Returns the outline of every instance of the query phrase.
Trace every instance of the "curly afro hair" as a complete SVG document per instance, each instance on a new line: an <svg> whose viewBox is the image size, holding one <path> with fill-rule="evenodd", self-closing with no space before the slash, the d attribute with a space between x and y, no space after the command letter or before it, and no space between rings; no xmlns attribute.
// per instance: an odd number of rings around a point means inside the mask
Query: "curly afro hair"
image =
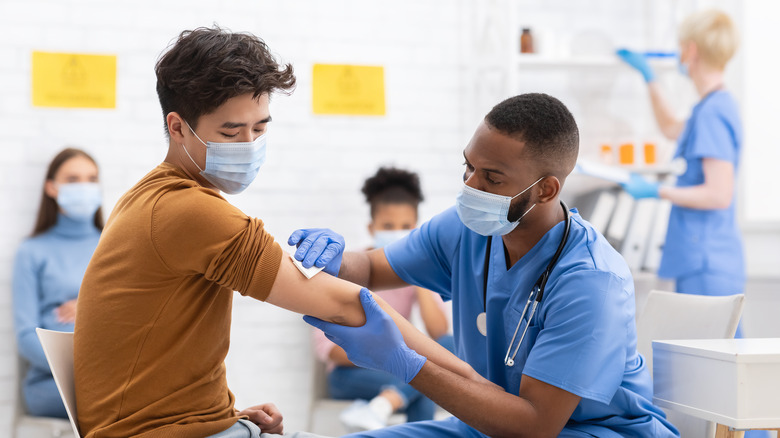
<svg viewBox="0 0 780 438"><path fill-rule="evenodd" d="M374 216L377 206L385 204L407 204L412 205L416 210L420 202L424 199L422 192L418 175L416 173L392 167L381 167L374 175L366 180L362 188L362 192L371 208L371 215Z"/></svg>

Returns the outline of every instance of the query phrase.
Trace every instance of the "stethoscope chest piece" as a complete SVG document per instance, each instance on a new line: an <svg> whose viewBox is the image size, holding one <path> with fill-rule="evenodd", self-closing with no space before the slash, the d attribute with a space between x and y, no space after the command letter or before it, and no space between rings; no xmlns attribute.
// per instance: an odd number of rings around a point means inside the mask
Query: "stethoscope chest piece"
<svg viewBox="0 0 780 438"><path fill-rule="evenodd" d="M478 331L484 336L488 335L487 334L487 323L486 312L482 312L477 316L476 321L476 323Z"/></svg>

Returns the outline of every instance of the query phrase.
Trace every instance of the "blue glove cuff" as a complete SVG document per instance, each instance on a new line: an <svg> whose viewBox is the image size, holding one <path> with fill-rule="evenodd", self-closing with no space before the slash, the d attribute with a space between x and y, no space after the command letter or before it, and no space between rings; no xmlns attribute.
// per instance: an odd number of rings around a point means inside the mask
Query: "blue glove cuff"
<svg viewBox="0 0 780 438"><path fill-rule="evenodd" d="M394 369L402 370L403 375L398 375L397 377L402 379L407 384L416 377L428 359L405 345L396 358L401 361L401 366Z"/></svg>

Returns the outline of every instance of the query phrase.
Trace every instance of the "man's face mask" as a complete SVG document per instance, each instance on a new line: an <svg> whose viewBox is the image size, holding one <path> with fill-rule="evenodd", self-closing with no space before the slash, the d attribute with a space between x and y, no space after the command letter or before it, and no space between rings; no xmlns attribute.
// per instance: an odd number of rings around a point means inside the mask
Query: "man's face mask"
<svg viewBox="0 0 780 438"><path fill-rule="evenodd" d="M207 150L205 169L201 169L191 156L184 145L181 144L188 156L200 171L200 175L221 191L230 194L240 193L250 185L256 177L260 168L266 162L266 132L251 142L231 142L227 143L205 142L196 134L189 124L185 121L189 129L198 140L206 146Z"/></svg>
<svg viewBox="0 0 780 438"><path fill-rule="evenodd" d="M456 198L457 213L463 224L473 231L483 236L500 235L505 235L512 231L519 224L520 220L534 208L536 203L526 210L517 221L509 222L507 217L512 200L524 193L544 178L542 177L515 196L510 197L488 193L470 187L464 183L461 191Z"/></svg>

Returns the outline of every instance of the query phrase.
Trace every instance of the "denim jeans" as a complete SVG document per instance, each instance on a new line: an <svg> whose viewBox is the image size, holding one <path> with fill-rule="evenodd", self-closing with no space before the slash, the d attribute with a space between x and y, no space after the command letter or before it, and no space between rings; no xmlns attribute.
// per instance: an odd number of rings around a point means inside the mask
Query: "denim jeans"
<svg viewBox="0 0 780 438"><path fill-rule="evenodd" d="M240 419L231 427L219 433L212 435L206 438L273 438L277 437L294 438L325 438L319 435L312 434L305 432L286 433L283 435L276 435L261 433L259 427L248 420Z"/></svg>
<svg viewBox="0 0 780 438"><path fill-rule="evenodd" d="M23 386L23 391L26 408L28 414L34 416L54 417L67 419L67 413L53 378L51 374L47 375L32 370L25 379Z"/></svg>
<svg viewBox="0 0 780 438"><path fill-rule="evenodd" d="M389 373L355 367L344 367L340 366L333 369L328 376L330 398L339 399L361 399L370 400L384 390L389 388L396 391L404 401L402 411L406 413L408 422L432 420L435 412L435 404L411 386ZM436 341L452 352L454 348L454 342L451 335L446 335Z"/></svg>

